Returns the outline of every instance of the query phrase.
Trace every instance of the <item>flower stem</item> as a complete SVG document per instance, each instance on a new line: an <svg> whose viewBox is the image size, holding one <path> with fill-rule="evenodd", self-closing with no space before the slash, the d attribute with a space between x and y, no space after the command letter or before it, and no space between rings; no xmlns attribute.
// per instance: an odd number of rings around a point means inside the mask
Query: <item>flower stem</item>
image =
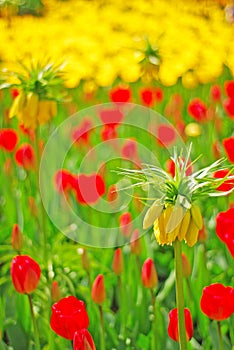
<svg viewBox="0 0 234 350"><path fill-rule="evenodd" d="M218 330L219 345L219 350L223 350L223 343L221 329L221 325L220 321L217 322Z"/></svg>
<svg viewBox="0 0 234 350"><path fill-rule="evenodd" d="M152 349L157 350L157 345L156 336L157 338L156 329L156 317L155 302L155 298L154 289L152 288L150 289L151 293L151 299L153 315L152 326L152 330L151 347Z"/></svg>
<svg viewBox="0 0 234 350"><path fill-rule="evenodd" d="M39 350L41 349L40 346L39 335L37 326L34 313L33 307L32 298L31 294L28 294L28 298L30 307L31 316L33 324L34 332L35 349L35 350Z"/></svg>
<svg viewBox="0 0 234 350"><path fill-rule="evenodd" d="M184 307L184 300L183 285L183 281L182 260L182 246L181 242L177 239L174 243L175 261L175 266L176 288L176 298L178 313L178 320L179 338L180 350L187 350L186 330L185 326Z"/></svg>
<svg viewBox="0 0 234 350"><path fill-rule="evenodd" d="M103 350L105 350L106 349L105 344L105 336L104 323L103 310L101 305L99 305L100 320L101 326L101 345L100 349Z"/></svg>

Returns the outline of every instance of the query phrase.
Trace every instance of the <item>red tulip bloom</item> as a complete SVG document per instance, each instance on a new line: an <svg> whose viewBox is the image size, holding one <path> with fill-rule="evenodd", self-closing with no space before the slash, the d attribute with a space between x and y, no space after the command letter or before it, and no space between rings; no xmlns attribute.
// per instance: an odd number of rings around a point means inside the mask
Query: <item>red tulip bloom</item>
<svg viewBox="0 0 234 350"><path fill-rule="evenodd" d="M73 342L73 349L76 350L96 350L96 348L92 337L88 330L84 328L75 332Z"/></svg>
<svg viewBox="0 0 234 350"><path fill-rule="evenodd" d="M231 255L234 257L234 207L232 208L231 208L225 212L221 212L217 215L216 220L216 232L221 241L223 241L227 246Z"/></svg>
<svg viewBox="0 0 234 350"><path fill-rule="evenodd" d="M203 122L207 121L207 107L204 102L201 99L197 98L193 98L195 99L191 100L188 106L188 112L190 116L198 122Z"/></svg>
<svg viewBox="0 0 234 350"><path fill-rule="evenodd" d="M177 308L173 309L169 312L168 336L169 335L174 341L178 342L179 340L178 321L178 312ZM188 341L192 338L193 334L193 324L191 314L189 309L188 308L184 308L184 312L185 322L186 333L187 341Z"/></svg>
<svg viewBox="0 0 234 350"><path fill-rule="evenodd" d="M99 274L96 278L94 282L93 281L92 290L92 300L97 304L101 304L105 301L106 297L106 294L104 282L104 276L101 274Z"/></svg>
<svg viewBox="0 0 234 350"><path fill-rule="evenodd" d="M88 328L89 324L89 320L88 315L86 311L85 305L83 301L79 300L73 296L69 296L60 300L60 301L52 305L52 313L50 321L50 325L52 330L60 336L70 340L74 339L75 332L84 328Z"/></svg>
<svg viewBox="0 0 234 350"><path fill-rule="evenodd" d="M160 124L157 129L157 140L160 146L164 147L168 147L175 143L176 139L176 134L175 130L172 126L165 124Z"/></svg>
<svg viewBox="0 0 234 350"><path fill-rule="evenodd" d="M231 137L223 139L223 143L222 141L228 160L233 163L234 163L234 136Z"/></svg>
<svg viewBox="0 0 234 350"><path fill-rule="evenodd" d="M226 287L220 283L216 283L208 286L203 289L202 296L200 302L200 306L203 313L211 319L219 321L229 318L234 312L234 288L230 287Z"/></svg>
<svg viewBox="0 0 234 350"><path fill-rule="evenodd" d="M227 96L231 98L234 98L234 80L230 80L232 81L226 81L224 84L225 91Z"/></svg>
<svg viewBox="0 0 234 350"><path fill-rule="evenodd" d="M153 89L151 88L145 88L140 91L140 95L141 103L148 107L152 107L154 104L155 103L154 98Z"/></svg>
<svg viewBox="0 0 234 350"><path fill-rule="evenodd" d="M95 173L90 175L81 174L77 176L77 181L75 186L73 189L75 190L76 194L77 201L82 204L92 204L96 203L99 199L100 197L104 195L106 190L105 185L105 183L102 177L98 174Z"/></svg>
<svg viewBox="0 0 234 350"><path fill-rule="evenodd" d="M75 187L76 187L77 178L67 170L65 169L60 169L62 170L58 170L55 175L55 186L57 191L59 192L63 192L67 193L67 192Z"/></svg>
<svg viewBox="0 0 234 350"><path fill-rule="evenodd" d="M221 89L219 85L213 85L210 90L210 94L211 98L212 101L218 103L216 102L220 102L221 98Z"/></svg>
<svg viewBox="0 0 234 350"><path fill-rule="evenodd" d="M8 152L12 152L15 148L17 143L18 143L18 136L15 130L11 129L1 129L0 132L0 148L2 148L6 151Z"/></svg>
<svg viewBox="0 0 234 350"><path fill-rule="evenodd" d="M101 139L104 141L106 141L117 138L118 134L117 135L116 127L110 126L112 125L106 124L108 125L104 125L101 130Z"/></svg>
<svg viewBox="0 0 234 350"><path fill-rule="evenodd" d="M158 103L162 102L163 98L163 93L162 89L158 87L159 88L155 88L154 91L154 96L157 103Z"/></svg>
<svg viewBox="0 0 234 350"><path fill-rule="evenodd" d="M13 258L11 266L11 276L13 284L17 292L24 294L26 293L28 294L34 291L37 287L39 282L41 271L40 267L37 262L28 256L24 255L20 255Z"/></svg>
<svg viewBox="0 0 234 350"><path fill-rule="evenodd" d="M142 267L142 275L141 273L142 281L144 287L149 288L154 288L157 286L158 282L158 278L155 266L153 260L150 258L148 258L144 263Z"/></svg>
<svg viewBox="0 0 234 350"><path fill-rule="evenodd" d="M100 118L103 123L112 127L115 127L122 122L124 116L122 112L117 108L114 108L110 109L102 109L99 114L100 114Z"/></svg>
<svg viewBox="0 0 234 350"><path fill-rule="evenodd" d="M223 106L224 110L229 118L234 119L234 97L232 98L226 98L223 102Z"/></svg>
<svg viewBox="0 0 234 350"><path fill-rule="evenodd" d="M131 98L131 90L128 88L116 87L112 89L109 94L111 102L130 102Z"/></svg>
<svg viewBox="0 0 234 350"><path fill-rule="evenodd" d="M88 145L90 140L90 132L92 128L92 124L90 120L83 120L83 121L79 127L75 128L75 129L72 133L72 139L78 146L79 144L80 143L86 145Z"/></svg>
<svg viewBox="0 0 234 350"><path fill-rule="evenodd" d="M15 154L15 158L16 162L19 166L24 168L27 170L33 169L35 166L35 154L33 149L31 145L29 144L22 144L17 150Z"/></svg>
<svg viewBox="0 0 234 350"><path fill-rule="evenodd" d="M132 160L132 161L137 159L138 157L138 153L136 140L134 139L129 139L127 140L126 140L122 148L121 153L122 157L125 159Z"/></svg>
<svg viewBox="0 0 234 350"><path fill-rule="evenodd" d="M218 191L222 191L224 192L232 190L234 186L234 179L230 180L227 180L225 181L218 187L217 188ZM228 169L221 169L223 170L219 170L214 173L214 177L222 179L223 178L229 174L229 176L233 175L229 173L231 171Z"/></svg>

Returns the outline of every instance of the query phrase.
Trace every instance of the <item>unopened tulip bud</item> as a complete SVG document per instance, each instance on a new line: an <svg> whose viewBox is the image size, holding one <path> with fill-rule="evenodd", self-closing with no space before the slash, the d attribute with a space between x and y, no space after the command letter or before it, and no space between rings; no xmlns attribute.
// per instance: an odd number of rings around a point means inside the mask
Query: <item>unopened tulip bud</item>
<svg viewBox="0 0 234 350"><path fill-rule="evenodd" d="M105 300L106 298L106 294L104 282L104 276L101 274L99 274L96 278L93 284L92 289L92 298L94 302L98 304L102 304Z"/></svg>
<svg viewBox="0 0 234 350"><path fill-rule="evenodd" d="M57 281L53 281L51 287L51 297L53 302L58 302L61 298L61 291L59 285Z"/></svg>
<svg viewBox="0 0 234 350"><path fill-rule="evenodd" d="M23 244L23 237L18 225L19 224L14 224L13 226L11 238L12 248L19 252L22 248Z"/></svg>
<svg viewBox="0 0 234 350"><path fill-rule="evenodd" d="M114 272L116 275L120 275L123 271L124 266L123 261L123 257L121 248L117 248L114 253L113 261L112 264L112 268Z"/></svg>
<svg viewBox="0 0 234 350"><path fill-rule="evenodd" d="M29 208L32 216L37 217L38 213L38 209L36 203L35 204L35 199L33 197L29 197L28 202L29 200Z"/></svg>
<svg viewBox="0 0 234 350"><path fill-rule="evenodd" d="M142 247L141 243L140 234L138 229L135 229L133 232L131 239L130 245L131 251L131 253L136 255L140 255L141 251L142 251Z"/></svg>
<svg viewBox="0 0 234 350"><path fill-rule="evenodd" d="M158 278L154 263L152 259L150 258L148 258L144 263L142 269L142 281L143 285L147 288L153 288L157 286L158 282Z"/></svg>
<svg viewBox="0 0 234 350"><path fill-rule="evenodd" d="M168 334L174 341L178 342L179 340L178 321L178 312L177 307L169 312L169 317ZM184 312L185 321L186 335L187 341L188 341L192 338L193 334L193 326L191 314L189 309L185 307Z"/></svg>
<svg viewBox="0 0 234 350"><path fill-rule="evenodd" d="M183 252L182 255L182 262L183 276L185 277L189 277L191 274L191 265L187 257Z"/></svg>
<svg viewBox="0 0 234 350"><path fill-rule="evenodd" d="M76 350L96 350L96 348L93 339L91 335L87 329L83 328L75 332L73 340L73 349Z"/></svg>

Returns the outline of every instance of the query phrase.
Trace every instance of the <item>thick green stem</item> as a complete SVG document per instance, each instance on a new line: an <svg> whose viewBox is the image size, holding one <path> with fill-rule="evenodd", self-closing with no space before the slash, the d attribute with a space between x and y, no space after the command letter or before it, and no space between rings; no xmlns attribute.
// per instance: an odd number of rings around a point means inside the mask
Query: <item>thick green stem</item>
<svg viewBox="0 0 234 350"><path fill-rule="evenodd" d="M31 316L33 324L34 333L35 349L35 350L39 350L41 349L40 347L40 343L38 330L35 318L33 307L32 298L31 294L28 294L28 298L30 307Z"/></svg>
<svg viewBox="0 0 234 350"><path fill-rule="evenodd" d="M184 306L184 301L183 284L183 280L182 259L182 244L178 239L174 242L175 262L175 266L176 288L176 298L178 313L178 320L179 338L180 350L187 350L186 328L185 327Z"/></svg>
<svg viewBox="0 0 234 350"><path fill-rule="evenodd" d="M105 336L104 321L103 310L101 305L99 305L100 320L101 328L101 335L100 350L104 350L106 349L105 344Z"/></svg>
<svg viewBox="0 0 234 350"><path fill-rule="evenodd" d="M218 330L219 345L219 350L223 350L223 342L221 330L221 326L220 321L217 322Z"/></svg>

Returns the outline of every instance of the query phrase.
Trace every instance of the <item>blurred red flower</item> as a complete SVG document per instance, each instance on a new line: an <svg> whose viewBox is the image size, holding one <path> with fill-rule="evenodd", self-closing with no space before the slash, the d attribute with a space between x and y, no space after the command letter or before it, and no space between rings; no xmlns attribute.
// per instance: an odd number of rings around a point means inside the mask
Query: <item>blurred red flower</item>
<svg viewBox="0 0 234 350"><path fill-rule="evenodd" d="M20 91L16 88L12 88L10 91L12 98L15 99L20 93Z"/></svg>
<svg viewBox="0 0 234 350"><path fill-rule="evenodd" d="M129 236L131 234L132 228L132 216L130 212L126 212L122 214L121 214L119 218L120 230L125 236Z"/></svg>
<svg viewBox="0 0 234 350"><path fill-rule="evenodd" d="M227 157L230 162L234 163L234 136L231 137L223 139L223 141L222 141Z"/></svg>
<svg viewBox="0 0 234 350"><path fill-rule="evenodd" d="M227 191L231 190L234 186L234 179L230 180L227 180L222 183L217 189L219 191ZM214 173L214 177L222 179L223 178L229 174L229 176L233 175L228 173L230 173L230 170L228 169L221 169L223 170L219 170Z"/></svg>
<svg viewBox="0 0 234 350"><path fill-rule="evenodd" d="M107 109L103 109L98 113L100 114L100 118L103 123L108 125L114 127L121 123L123 119L124 116L122 112L117 108L108 109L106 108Z"/></svg>
<svg viewBox="0 0 234 350"><path fill-rule="evenodd" d="M226 98L223 102L223 106L224 110L228 116L229 118L234 119L234 97L232 98Z"/></svg>
<svg viewBox="0 0 234 350"><path fill-rule="evenodd" d="M78 146L80 143L84 145L88 145L90 141L90 133L92 129L92 124L90 120L83 120L83 121L80 126L75 128L72 133L72 139Z"/></svg>
<svg viewBox="0 0 234 350"><path fill-rule="evenodd" d="M17 292L24 294L26 293L28 294L34 291L37 287L39 282L41 271L40 267L37 262L33 260L33 259L26 255L20 255L13 258L11 266L11 276L13 284Z"/></svg>
<svg viewBox="0 0 234 350"><path fill-rule="evenodd" d="M202 296L200 302L200 306L203 313L211 319L219 321L229 318L233 314L234 310L234 288L230 287L226 287L219 283L215 283L210 285L203 288Z"/></svg>
<svg viewBox="0 0 234 350"><path fill-rule="evenodd" d="M116 275L120 275L123 271L124 267L123 259L122 250L121 248L117 248L114 252L114 255L112 263L112 268L114 272Z"/></svg>
<svg viewBox="0 0 234 350"><path fill-rule="evenodd" d="M111 202L115 201L118 197L117 186L114 184L112 184L108 189L107 195L107 199L110 203Z"/></svg>
<svg viewBox="0 0 234 350"><path fill-rule="evenodd" d="M54 180L55 180L55 186L57 191L59 192L63 192L67 193L69 189L70 190L77 186L76 185L77 180L75 176L67 170L65 169L61 169L56 172Z"/></svg>
<svg viewBox="0 0 234 350"><path fill-rule="evenodd" d="M212 87L211 85L210 92L211 99L213 102L217 102L216 103L221 101L221 89L219 85L213 85Z"/></svg>
<svg viewBox="0 0 234 350"><path fill-rule="evenodd" d="M154 93L153 89L149 87L150 88L144 88L139 91L139 92L141 103L148 107L152 107L153 106L155 102L154 97Z"/></svg>
<svg viewBox="0 0 234 350"><path fill-rule="evenodd" d="M124 143L123 148L122 146L121 154L124 159L127 159L133 161L137 159L138 157L137 143L135 139L127 139Z"/></svg>
<svg viewBox="0 0 234 350"><path fill-rule="evenodd" d="M92 287L92 291L91 296L92 294L92 300L97 304L101 304L105 301L106 297L106 294L104 282L104 276L101 274L99 274L94 281Z"/></svg>
<svg viewBox="0 0 234 350"><path fill-rule="evenodd" d="M22 144L17 150L15 154L15 159L17 164L21 167L25 168L26 170L30 170L34 168L35 166L35 155L34 150L30 144L25 144Z"/></svg>
<svg viewBox="0 0 234 350"><path fill-rule="evenodd" d="M83 328L75 332L73 340L73 350L96 350L96 348L93 339L91 335L87 329Z"/></svg>
<svg viewBox="0 0 234 350"><path fill-rule="evenodd" d="M221 212L217 215L216 220L216 232L221 241L223 241L227 246L231 255L234 257L234 207L232 207L225 212Z"/></svg>
<svg viewBox="0 0 234 350"><path fill-rule="evenodd" d="M75 190L76 194L76 198L79 203L84 204L89 204L96 203L101 196L103 196L106 190L105 185L105 183L103 179L99 174L94 173L90 175L80 174L77 177L76 187L72 188Z"/></svg>
<svg viewBox="0 0 234 350"><path fill-rule="evenodd" d="M11 242L13 249L14 249L19 252L22 248L23 244L23 237L19 227L18 224L14 224L13 227L11 237Z"/></svg>
<svg viewBox="0 0 234 350"><path fill-rule="evenodd" d="M188 114L194 119L199 122L206 122L207 120L207 107L204 102L200 99L199 98L195 98L191 100L188 105Z"/></svg>
<svg viewBox="0 0 234 350"><path fill-rule="evenodd" d="M160 103L161 101L162 103L163 97L163 92L161 88L157 87L154 89L154 95L156 102Z"/></svg>
<svg viewBox="0 0 234 350"><path fill-rule="evenodd" d="M233 98L234 98L234 80L229 80L231 81L226 81L224 84L225 92L228 97Z"/></svg>
<svg viewBox="0 0 234 350"><path fill-rule="evenodd" d="M163 147L167 147L172 145L176 140L176 133L175 129L171 126L166 124L160 124L157 129L157 140L160 146L161 145Z"/></svg>
<svg viewBox="0 0 234 350"><path fill-rule="evenodd" d="M106 141L117 138L118 134L117 135L116 127L114 127L110 124L111 125L107 124L103 126L101 130L101 139L104 141Z"/></svg>
<svg viewBox="0 0 234 350"><path fill-rule="evenodd" d="M141 273L142 281L144 287L149 288L154 288L157 286L158 282L158 278L155 266L153 260L150 258L148 258L144 263L142 267L142 275Z"/></svg>
<svg viewBox="0 0 234 350"><path fill-rule="evenodd" d="M109 96L111 101L114 102L130 102L131 98L131 92L130 88L126 88L120 87L117 86L110 91Z"/></svg>
<svg viewBox="0 0 234 350"><path fill-rule="evenodd" d="M8 152L12 152L15 148L17 144L19 139L17 134L15 130L11 129L0 129L0 148L2 148L6 151Z"/></svg>
<svg viewBox="0 0 234 350"><path fill-rule="evenodd" d="M89 319L86 310L84 302L80 300L73 296L68 297L64 298L59 301L52 306L52 313L50 321L50 325L53 331L60 336L70 340L74 339L75 332L79 330L84 328L88 328L89 324Z"/></svg>
<svg viewBox="0 0 234 350"><path fill-rule="evenodd" d="M178 342L179 340L178 321L178 310L176 307L169 312L168 336L169 335L174 341ZM184 312L185 322L186 333L187 341L188 341L192 338L193 334L193 324L191 314L189 309L188 308L184 308Z"/></svg>
<svg viewBox="0 0 234 350"><path fill-rule="evenodd" d="M61 291L59 285L57 281L53 281L51 287L51 297L53 301L54 302L58 302L61 298Z"/></svg>

